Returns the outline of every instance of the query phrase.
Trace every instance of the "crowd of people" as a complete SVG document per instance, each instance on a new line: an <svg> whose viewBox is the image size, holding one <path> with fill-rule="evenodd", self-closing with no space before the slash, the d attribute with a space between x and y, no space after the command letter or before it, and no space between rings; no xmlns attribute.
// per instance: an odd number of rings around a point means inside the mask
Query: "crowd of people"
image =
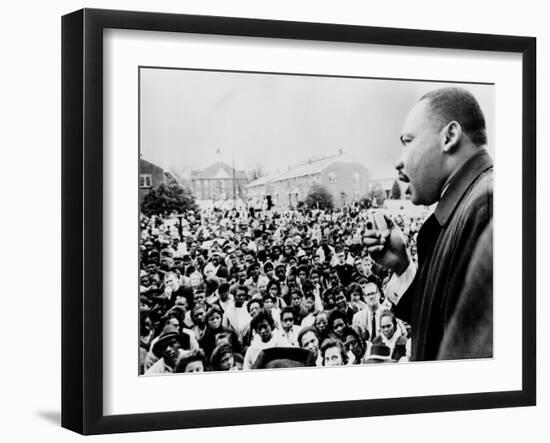
<svg viewBox="0 0 550 443"><path fill-rule="evenodd" d="M364 231L379 228L374 210L349 207L330 211L317 210L259 211L241 209L190 211L183 215L142 217L140 235L140 302L139 373L144 375L181 372L244 370L281 367L350 365L407 361L411 354L411 326L395 316L392 301L385 291L392 272L377 265L371 258L362 238ZM416 260L416 235L424 219L398 215L392 220L401 228L412 260Z"/></svg>

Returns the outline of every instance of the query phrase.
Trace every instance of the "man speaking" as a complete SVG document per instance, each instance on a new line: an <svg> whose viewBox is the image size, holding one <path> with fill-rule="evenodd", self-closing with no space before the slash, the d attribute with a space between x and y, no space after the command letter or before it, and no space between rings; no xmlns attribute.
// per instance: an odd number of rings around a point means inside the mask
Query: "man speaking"
<svg viewBox="0 0 550 443"><path fill-rule="evenodd" d="M411 260L401 230L387 217L388 229L367 231L364 240L373 258L381 265L392 270L393 274L386 288L386 295L394 303L396 316L410 323L412 327L411 360L432 360L444 355L454 358L469 358L492 357L492 338L489 345L477 346L475 338L469 337L480 329L477 319L492 323L492 316L478 315L477 311L488 304L470 295L466 277L472 254L481 234L492 219L493 201L493 163L485 148L487 141L484 115L477 101L471 93L461 88L451 87L436 90L424 95L410 112L405 121L400 139L403 146L402 154L396 166L400 179L409 183L412 203L418 205L431 205L438 202L435 212L425 221L417 236L418 266ZM468 346L441 354L439 350L457 307L461 299L468 300L469 321L461 322ZM492 297L492 277L486 288L475 293ZM492 268L492 251L483 258ZM492 329L492 324L482 324L483 329Z"/></svg>

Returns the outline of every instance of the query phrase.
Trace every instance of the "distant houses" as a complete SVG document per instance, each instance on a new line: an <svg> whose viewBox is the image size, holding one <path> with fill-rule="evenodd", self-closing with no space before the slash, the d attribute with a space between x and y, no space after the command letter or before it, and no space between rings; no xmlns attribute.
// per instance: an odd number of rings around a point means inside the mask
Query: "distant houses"
<svg viewBox="0 0 550 443"><path fill-rule="evenodd" d="M368 168L340 149L337 155L312 160L290 167L285 172L263 176L251 181L243 170L236 169L219 159L203 170L190 170L183 176L164 169L140 157L139 194L140 203L148 192L164 183L174 181L181 186L190 187L196 199L207 204L232 200L241 200L256 208L274 207L278 209L296 208L299 203L304 201L309 191L314 184L322 185L332 195L335 208L339 208L356 203L368 195L371 190L381 188L387 198L391 198L391 193L395 178L372 178ZM405 198L406 183L398 182L401 189L401 199Z"/></svg>
<svg viewBox="0 0 550 443"><path fill-rule="evenodd" d="M166 178L164 169L140 157L139 162L139 203L141 204L145 196L153 189L157 188L166 181Z"/></svg>
<svg viewBox="0 0 550 443"><path fill-rule="evenodd" d="M352 204L368 193L369 189L369 173L368 169L340 149L337 155L309 161L291 168L286 172L272 176L262 177L246 185L249 202L256 206L264 205L268 202L272 205L280 209L295 207L306 198L308 192L312 185L316 183L326 188L332 194L335 207L341 207Z"/></svg>
<svg viewBox="0 0 550 443"><path fill-rule="evenodd" d="M246 187L248 179L244 171L235 169L220 160L205 169L197 171L191 171L191 182L193 193L198 200L209 200L216 201L232 199L245 199Z"/></svg>
<svg viewBox="0 0 550 443"><path fill-rule="evenodd" d="M170 171L164 169L153 163L142 158L139 158L139 203L141 204L145 196L152 190L158 188L161 184L170 183L174 183L181 187L184 187L175 175Z"/></svg>

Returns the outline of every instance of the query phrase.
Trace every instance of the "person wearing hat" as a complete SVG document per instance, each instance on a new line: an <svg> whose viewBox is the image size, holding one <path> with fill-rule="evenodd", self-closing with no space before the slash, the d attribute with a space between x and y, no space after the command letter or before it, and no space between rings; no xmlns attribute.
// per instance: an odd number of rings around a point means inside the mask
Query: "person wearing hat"
<svg viewBox="0 0 550 443"><path fill-rule="evenodd" d="M366 358L365 363L388 363L393 362L391 355L391 351L389 347L385 345L381 344L373 344L370 349L370 352L367 359Z"/></svg>
<svg viewBox="0 0 550 443"><path fill-rule="evenodd" d="M175 306L168 310L160 320L157 330L160 328L160 333L150 342L149 351L146 356L143 364L145 372L158 362L159 358L157 354L153 350L157 342L167 333L176 333L183 336L183 341L186 345L186 350L191 350L198 349L199 345L192 330L183 327L182 319L184 311L179 306Z"/></svg>
<svg viewBox="0 0 550 443"><path fill-rule="evenodd" d="M275 347L273 348L268 348L261 351L253 364L252 369L277 369L284 368L307 367L315 366L315 358L313 353L305 349L293 347Z"/></svg>
<svg viewBox="0 0 550 443"><path fill-rule="evenodd" d="M145 371L145 375L160 374L173 373L180 355L181 357L185 352L184 350L190 348L189 338L177 332L167 332L160 336L158 340L152 345L152 353L159 359L149 369Z"/></svg>

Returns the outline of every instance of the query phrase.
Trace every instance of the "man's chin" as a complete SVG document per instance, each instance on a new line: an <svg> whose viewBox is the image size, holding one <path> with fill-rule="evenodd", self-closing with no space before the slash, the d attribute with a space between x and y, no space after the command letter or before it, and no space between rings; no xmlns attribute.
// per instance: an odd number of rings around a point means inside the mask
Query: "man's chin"
<svg viewBox="0 0 550 443"><path fill-rule="evenodd" d="M425 198L422 198L422 196L415 195L414 191L411 195L411 202L415 205L419 206L422 205L428 206L431 204L427 202Z"/></svg>

